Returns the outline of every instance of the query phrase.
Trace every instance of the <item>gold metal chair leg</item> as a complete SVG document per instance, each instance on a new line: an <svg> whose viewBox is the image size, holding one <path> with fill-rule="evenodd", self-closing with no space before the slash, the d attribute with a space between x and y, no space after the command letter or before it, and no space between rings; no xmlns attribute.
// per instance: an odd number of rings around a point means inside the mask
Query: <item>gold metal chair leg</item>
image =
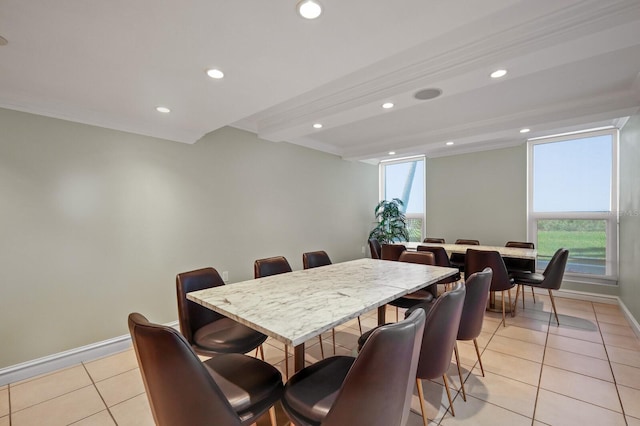
<svg viewBox="0 0 640 426"><path fill-rule="evenodd" d="M534 305L536 303L535 296L534 288L532 286L531 289ZM523 290L524 292L524 287Z"/></svg>
<svg viewBox="0 0 640 426"><path fill-rule="evenodd" d="M449 387L447 378L445 373L445 375L443 375L443 379L448 398L450 406L451 413L454 418L455 416L455 414L452 400Z"/></svg>
<svg viewBox="0 0 640 426"><path fill-rule="evenodd" d="M325 359L324 351L323 346L322 338L320 334L318 337L318 339L319 339L321 355L322 359Z"/></svg>
<svg viewBox="0 0 640 426"><path fill-rule="evenodd" d="M399 322L399 309L400 308L396 307L396 322Z"/></svg>
<svg viewBox="0 0 640 426"><path fill-rule="evenodd" d="M261 356L261 359L264 361L265 360L264 353L263 345L261 344L259 347L260 352Z"/></svg>
<svg viewBox="0 0 640 426"><path fill-rule="evenodd" d="M520 284L518 287L519 290L522 289L522 299L523 311L525 308L525 290L524 285Z"/></svg>
<svg viewBox="0 0 640 426"><path fill-rule="evenodd" d="M477 341L478 340L474 338L473 340L477 356L481 371L483 378L485 375L482 362L480 353Z"/></svg>
<svg viewBox="0 0 640 426"><path fill-rule="evenodd" d="M503 327L506 327L505 304L504 290L501 291L502 307L502 317Z"/></svg>
<svg viewBox="0 0 640 426"><path fill-rule="evenodd" d="M416 381L417 388L419 397L422 416L424 426L428 426L428 422L426 412L424 398L424 394L421 379L417 378Z"/></svg>
<svg viewBox="0 0 640 426"><path fill-rule="evenodd" d="M362 329L361 321L359 316L357 317L358 323L360 334L361 335L363 334Z"/></svg>
<svg viewBox="0 0 640 426"><path fill-rule="evenodd" d="M559 325L559 321L555 303L551 288L550 290L549 288L548 291L551 301L553 309L558 326Z"/></svg>
<svg viewBox="0 0 640 426"><path fill-rule="evenodd" d="M269 410L270 422L271 420L271 426L277 426L277 424L275 408L273 405Z"/></svg>
<svg viewBox="0 0 640 426"><path fill-rule="evenodd" d="M512 302L510 289L508 289L507 292L508 292L509 304L510 309L511 313L511 316L514 317L515 315L515 310L513 307ZM517 302L517 299L516 300Z"/></svg>
<svg viewBox="0 0 640 426"><path fill-rule="evenodd" d="M457 341L454 345L454 352L456 360L457 367L461 384L461 388L463 397L463 400L466 401L466 393L464 387L464 380L462 376L460 365L460 361L458 349L457 345Z"/></svg>

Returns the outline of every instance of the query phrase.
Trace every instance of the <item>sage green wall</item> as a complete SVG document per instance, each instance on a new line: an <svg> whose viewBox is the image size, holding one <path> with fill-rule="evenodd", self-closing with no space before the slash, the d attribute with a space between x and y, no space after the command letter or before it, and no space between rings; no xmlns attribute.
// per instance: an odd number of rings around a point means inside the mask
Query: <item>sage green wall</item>
<svg viewBox="0 0 640 426"><path fill-rule="evenodd" d="M457 238L478 239L481 244L502 246L509 240L526 241L526 144L514 147L446 157L427 159L427 188L426 227L428 236L445 238L447 242L453 243Z"/></svg>
<svg viewBox="0 0 640 426"><path fill-rule="evenodd" d="M0 230L1 337L0 368L128 333L125 322L129 312L139 311L158 323L176 321L175 274L208 265L229 273L231 282L252 278L254 259L275 255L286 255L294 269L301 269L301 253L324 248L335 262L362 257L377 198L378 168L290 144L265 142L251 133L227 127L209 134L194 146L0 109Z"/></svg>
<svg viewBox="0 0 640 426"><path fill-rule="evenodd" d="M640 258L640 114L635 114L627 123L620 133L620 228L619 246L620 250L619 269L619 284L620 298L636 319L640 321L640 268L637 263Z"/></svg>

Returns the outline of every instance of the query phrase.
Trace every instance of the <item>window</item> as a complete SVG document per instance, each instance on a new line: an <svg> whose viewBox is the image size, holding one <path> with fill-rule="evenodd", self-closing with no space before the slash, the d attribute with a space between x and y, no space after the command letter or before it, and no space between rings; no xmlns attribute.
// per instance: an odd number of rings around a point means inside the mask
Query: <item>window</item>
<svg viewBox="0 0 640 426"><path fill-rule="evenodd" d="M617 242L618 226L617 209L618 205L617 190L617 129L602 131L594 131L529 141L529 154L528 229L529 239L535 242L538 250L538 269L544 269L557 249L563 247L570 251L565 275L575 280L610 284L617 279Z"/></svg>
<svg viewBox="0 0 640 426"><path fill-rule="evenodd" d="M413 241L422 242L424 231L425 219L424 215L425 209L425 158L421 156L380 163L380 195L381 199L390 200L397 197L403 201L408 224L409 237L409 241Z"/></svg>

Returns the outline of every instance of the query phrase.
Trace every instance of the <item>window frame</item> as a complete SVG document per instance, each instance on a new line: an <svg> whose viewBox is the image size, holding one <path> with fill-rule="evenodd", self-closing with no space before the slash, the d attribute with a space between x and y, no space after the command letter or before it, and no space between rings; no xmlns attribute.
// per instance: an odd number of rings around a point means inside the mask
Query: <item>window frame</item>
<svg viewBox="0 0 640 426"><path fill-rule="evenodd" d="M426 155L418 155L407 157L379 161L379 201L385 200L385 194L386 190L385 186L386 180L386 166L422 160L423 162L423 196L424 204L422 207L423 211L421 217L422 218L421 235L419 241L420 243L425 238L426 232ZM417 216L415 214L406 214L407 219Z"/></svg>
<svg viewBox="0 0 640 426"><path fill-rule="evenodd" d="M615 128L600 130L590 130L530 140L527 141L527 232L528 240L533 242L538 248L538 220L559 219L573 219L604 220L606 224L606 242L605 275L599 275L570 272L565 272L565 280L582 283L606 285L617 285L619 267L618 263L619 259L618 247L619 233L619 130ZM533 150L536 145L601 136L608 135L612 137L612 158L610 200L609 211L599 212L533 212L534 183L533 174Z"/></svg>

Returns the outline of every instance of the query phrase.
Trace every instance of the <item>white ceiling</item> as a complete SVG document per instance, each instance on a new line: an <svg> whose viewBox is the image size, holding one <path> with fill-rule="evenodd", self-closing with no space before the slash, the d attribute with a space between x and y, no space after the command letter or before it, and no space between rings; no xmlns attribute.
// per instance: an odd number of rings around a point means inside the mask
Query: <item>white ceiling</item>
<svg viewBox="0 0 640 426"><path fill-rule="evenodd" d="M295 0L60 0L0 0L0 33L9 43L0 47L0 107L24 111L193 144L207 133L227 125L249 130L270 141L286 141L353 159L374 161L388 157L390 149L399 155L422 154L438 156L516 145L531 137L619 123L640 108L640 0L420 0L321 0L325 14L311 22L295 14ZM434 100L418 101L412 95L423 88L440 88L444 93ZM204 72L213 66L227 74L223 80L211 80ZM489 79L490 71L505 67L509 74L500 80ZM158 104L172 108L170 115L154 111ZM383 111L382 102L393 101L397 107ZM526 137L518 132L523 126L533 129ZM318 121L325 126L318 131L311 126Z"/></svg>

